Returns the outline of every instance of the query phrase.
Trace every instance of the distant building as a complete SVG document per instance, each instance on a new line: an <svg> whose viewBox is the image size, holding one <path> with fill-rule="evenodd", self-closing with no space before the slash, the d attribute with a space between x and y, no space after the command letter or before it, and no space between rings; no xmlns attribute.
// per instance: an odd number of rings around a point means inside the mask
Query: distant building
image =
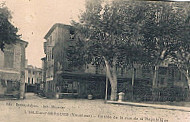
<svg viewBox="0 0 190 122"><path fill-rule="evenodd" d="M27 65L27 68L25 70L25 83L27 87L26 86L26 91L31 92L35 92L36 88L36 85L41 83L42 81L42 70L41 68L37 68L37 67L31 65Z"/></svg>
<svg viewBox="0 0 190 122"><path fill-rule="evenodd" d="M0 95L3 96L13 95L17 93L15 92L19 92L19 98L24 98L25 86L25 48L27 47L28 43L24 41L20 40L19 40L14 44L5 45L4 51L3 53L0 49Z"/></svg>
<svg viewBox="0 0 190 122"><path fill-rule="evenodd" d="M46 97L50 98L54 97L58 94L59 97L64 97L69 96L82 98L86 98L88 94L93 94L93 98L105 98L106 79L105 74L105 67L93 64L89 64L82 66L79 68L71 68L70 63L68 60L68 56L66 53L67 49L75 45L76 40L76 36L73 27L68 25L60 24L55 24L48 32L44 37L47 41L44 44L44 51L46 56L43 60L45 68L43 69L46 74L44 76ZM125 99L130 100L130 99L141 100L152 100L152 78L153 74L152 67L140 66L140 65L135 68L135 75L134 73L135 80L133 85L132 80L132 71L129 67L117 68L118 88L118 92L125 92ZM182 73L178 70L176 66L171 64L166 63L159 67L157 80L156 85L156 100L166 101L179 100L184 100L187 95L187 80ZM108 83L108 98L111 92L111 87Z"/></svg>
<svg viewBox="0 0 190 122"><path fill-rule="evenodd" d="M39 84L41 82L42 78L42 69L40 68L35 67L31 65L28 65L26 70L26 74L25 83L27 83L29 85L35 84Z"/></svg>

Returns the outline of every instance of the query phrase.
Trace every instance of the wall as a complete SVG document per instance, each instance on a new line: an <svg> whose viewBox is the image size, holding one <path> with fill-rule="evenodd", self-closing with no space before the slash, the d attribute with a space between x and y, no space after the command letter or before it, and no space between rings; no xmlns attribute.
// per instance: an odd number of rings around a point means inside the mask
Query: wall
<svg viewBox="0 0 190 122"><path fill-rule="evenodd" d="M0 51L0 77L1 81L5 82L5 84L3 88L2 87L2 85L0 85L1 89L4 89L4 93L6 93L5 87L6 88L7 86L7 81L11 81L11 82L15 81L19 81L20 83L20 97L23 98L24 96L24 89L25 73L24 74L25 68L25 49L27 45L27 42L22 41L18 40L16 44L5 45L5 47L4 52ZM3 93L2 90L1 93Z"/></svg>
<svg viewBox="0 0 190 122"><path fill-rule="evenodd" d="M0 51L0 60L1 58L0 63L1 61L0 65L1 63L0 68L0 72L6 74L4 75L6 76L2 76L1 78L3 77L4 79L9 80L18 80L20 77L22 69L21 64L22 63L24 64L22 59L21 61L21 56L23 55L21 51L21 46L18 42L16 45L6 45L4 50L4 52ZM4 53L8 53L6 54L9 55L8 51L11 50L12 50L14 55L12 56L13 58L13 60L11 61L4 57ZM5 62L13 64L13 67L5 67ZM19 75L16 77L12 77L12 74ZM5 49L8 48L9 48L9 50ZM7 74L7 77L6 75Z"/></svg>

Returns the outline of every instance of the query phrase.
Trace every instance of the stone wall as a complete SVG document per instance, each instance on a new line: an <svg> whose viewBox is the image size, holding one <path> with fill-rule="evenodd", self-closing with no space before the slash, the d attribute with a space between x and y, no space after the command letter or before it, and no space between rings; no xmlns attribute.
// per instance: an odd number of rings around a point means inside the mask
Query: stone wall
<svg viewBox="0 0 190 122"><path fill-rule="evenodd" d="M5 47L4 52L0 51L0 78L1 82L4 81L7 83L7 81L16 82L20 82L20 87L19 89L20 93L20 97L23 98L24 98L24 90L25 72L24 74L25 68L25 49L28 43L20 40L18 40L16 44L5 45ZM6 92L6 88L8 92L8 89L6 87L7 84L5 84L5 86L0 85L0 89L2 89L5 91L0 91L2 94Z"/></svg>

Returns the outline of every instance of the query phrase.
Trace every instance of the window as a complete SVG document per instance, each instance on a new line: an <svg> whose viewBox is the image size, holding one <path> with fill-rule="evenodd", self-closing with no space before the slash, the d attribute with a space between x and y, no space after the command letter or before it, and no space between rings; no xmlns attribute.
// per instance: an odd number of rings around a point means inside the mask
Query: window
<svg viewBox="0 0 190 122"><path fill-rule="evenodd" d="M1 80L0 78L1 84L3 87L6 87L6 83L5 80Z"/></svg>
<svg viewBox="0 0 190 122"><path fill-rule="evenodd" d="M161 18L161 12L157 11L155 14L156 18L156 22L160 22L159 21Z"/></svg>
<svg viewBox="0 0 190 122"><path fill-rule="evenodd" d="M53 57L52 49L53 48L49 49L49 53L47 55L48 59L47 57L48 61L52 61L50 60L54 58Z"/></svg>
<svg viewBox="0 0 190 122"><path fill-rule="evenodd" d="M5 48L4 51L4 67L7 68L13 68L14 60L14 52L13 48L9 47L7 48Z"/></svg>
<svg viewBox="0 0 190 122"><path fill-rule="evenodd" d="M180 71L179 70L175 72L177 72L176 78L178 79L176 80L181 80L182 79L182 75Z"/></svg>
<svg viewBox="0 0 190 122"><path fill-rule="evenodd" d="M48 62L48 55L46 53L46 59Z"/></svg>
<svg viewBox="0 0 190 122"><path fill-rule="evenodd" d="M51 59L53 59L53 52L51 48Z"/></svg>
<svg viewBox="0 0 190 122"><path fill-rule="evenodd" d="M51 50L49 53L49 62L51 59L50 60L51 57Z"/></svg>
<svg viewBox="0 0 190 122"><path fill-rule="evenodd" d="M176 77L175 76L175 70L173 69L172 68L171 73L172 78Z"/></svg>
<svg viewBox="0 0 190 122"><path fill-rule="evenodd" d="M51 57L53 60L53 54L52 52L52 57Z"/></svg>
<svg viewBox="0 0 190 122"><path fill-rule="evenodd" d="M32 84L34 84L33 79L32 77Z"/></svg>
<svg viewBox="0 0 190 122"><path fill-rule="evenodd" d="M46 55L47 57L47 61L49 61L49 51Z"/></svg>
<svg viewBox="0 0 190 122"><path fill-rule="evenodd" d="M28 78L28 84L30 84L30 78Z"/></svg>
<svg viewBox="0 0 190 122"><path fill-rule="evenodd" d="M52 43L52 37L51 35L49 41L50 39L50 46Z"/></svg>
<svg viewBox="0 0 190 122"><path fill-rule="evenodd" d="M124 68L122 66L121 71L121 76L123 76L124 72Z"/></svg>
<svg viewBox="0 0 190 122"><path fill-rule="evenodd" d="M72 30L70 30L70 39L74 39L74 31Z"/></svg>

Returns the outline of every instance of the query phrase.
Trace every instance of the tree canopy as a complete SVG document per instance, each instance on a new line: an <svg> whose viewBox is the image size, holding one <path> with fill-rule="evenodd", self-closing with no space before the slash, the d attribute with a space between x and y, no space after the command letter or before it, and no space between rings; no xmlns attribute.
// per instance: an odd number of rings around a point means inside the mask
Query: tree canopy
<svg viewBox="0 0 190 122"><path fill-rule="evenodd" d="M19 35L17 35L17 33L18 29L10 22L11 18L12 18L10 10L5 6L5 3L0 3L0 49L3 50L5 45L5 44L9 44L14 43L19 39Z"/></svg>
<svg viewBox="0 0 190 122"><path fill-rule="evenodd" d="M83 57L83 63L88 59L88 63L91 62L95 62L96 64L100 64L105 65L106 69L107 76L111 84L113 93L114 95L110 97L114 100L116 96L117 86L116 66L122 67L127 65L133 67L133 64L136 63L146 65L150 65L155 68L155 72L153 74L153 82L155 82L156 76L156 72L161 64L165 61L173 57L179 49L184 50L189 49L189 26L188 22L189 16L189 12L185 10L187 10L188 3L184 9L181 4L175 3L155 2L135 1L121 1L123 0L108 2L101 0L95 1L87 1L86 5L86 9L80 17L80 23L72 22L75 28L78 35L78 46L82 45L83 49L76 47L74 48L76 53ZM70 55L70 61L72 58Z"/></svg>

